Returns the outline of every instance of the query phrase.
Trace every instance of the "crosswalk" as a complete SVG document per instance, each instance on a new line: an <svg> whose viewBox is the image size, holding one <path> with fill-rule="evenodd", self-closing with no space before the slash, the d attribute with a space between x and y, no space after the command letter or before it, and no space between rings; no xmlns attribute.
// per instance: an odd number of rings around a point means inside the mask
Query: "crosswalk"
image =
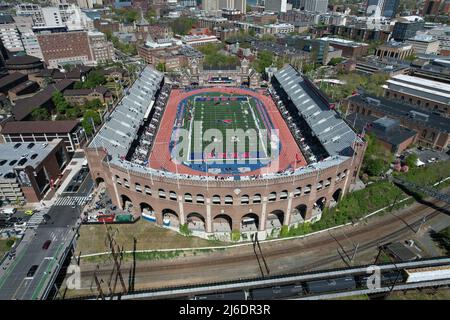
<svg viewBox="0 0 450 320"><path fill-rule="evenodd" d="M59 197L53 205L54 206L71 206L75 204L79 206L81 206L88 202L88 196L67 196L63 197Z"/></svg>
<svg viewBox="0 0 450 320"><path fill-rule="evenodd" d="M43 220L43 216L49 211L45 210L41 210L41 211L34 213L27 222L27 227L30 228L37 228L37 227Z"/></svg>

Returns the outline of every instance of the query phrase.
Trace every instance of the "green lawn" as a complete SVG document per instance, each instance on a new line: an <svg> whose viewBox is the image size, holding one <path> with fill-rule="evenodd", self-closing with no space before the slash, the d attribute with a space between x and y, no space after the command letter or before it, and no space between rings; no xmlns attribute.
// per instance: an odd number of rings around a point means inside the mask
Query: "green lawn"
<svg viewBox="0 0 450 320"><path fill-rule="evenodd" d="M12 244L12 240L8 241L8 239L0 239L0 260L6 252L9 251L10 248Z"/></svg>
<svg viewBox="0 0 450 320"><path fill-rule="evenodd" d="M204 247L220 245L218 241L211 241L195 237L186 237L166 228L162 228L141 219L133 224L123 224L111 225L114 234L118 244L128 251L133 249L133 238L137 239L136 250L166 249L187 248ZM106 233L106 229L104 225L82 225L80 229L80 237L77 242L76 252L83 254L97 253L102 252L109 251L105 245Z"/></svg>
<svg viewBox="0 0 450 320"><path fill-rule="evenodd" d="M242 145L241 149L236 149L237 152L241 152L257 151L262 142L256 137L253 139L243 136L237 136L237 142L232 134L227 134L227 130L235 130L242 129L244 132L250 129L255 129L255 134L259 134L259 130L267 129L256 106L256 102L253 97L248 96L246 101L200 101L198 97L229 97L234 96L229 94L215 93L205 93L205 94L189 97L183 119L183 128L190 132L191 155L194 150L194 146L202 145L206 146L213 142L215 146L214 150L217 155L223 152L231 153L230 146ZM197 123L201 123L201 135L196 134L193 128L193 120ZM211 129L220 130L221 136L217 138L212 132L210 136L204 133ZM268 149L266 153L270 153L270 147L268 143L264 141L264 146ZM204 136L210 137L212 141L201 141ZM195 159L199 158L199 155L194 155Z"/></svg>

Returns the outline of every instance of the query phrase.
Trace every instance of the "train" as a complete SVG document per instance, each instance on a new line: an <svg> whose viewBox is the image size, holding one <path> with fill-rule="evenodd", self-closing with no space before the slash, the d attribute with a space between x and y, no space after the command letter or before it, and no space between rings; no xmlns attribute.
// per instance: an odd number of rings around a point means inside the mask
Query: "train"
<svg viewBox="0 0 450 320"><path fill-rule="evenodd" d="M306 281L269 287L252 288L247 290L239 290L220 293L207 294L197 295L192 298L195 300L269 300L298 298L316 295L349 291L359 289L363 290L368 288L369 274L357 274L347 276ZM381 287L387 287L409 283L450 279L450 265L445 266L429 267L410 269L392 270L381 272Z"/></svg>

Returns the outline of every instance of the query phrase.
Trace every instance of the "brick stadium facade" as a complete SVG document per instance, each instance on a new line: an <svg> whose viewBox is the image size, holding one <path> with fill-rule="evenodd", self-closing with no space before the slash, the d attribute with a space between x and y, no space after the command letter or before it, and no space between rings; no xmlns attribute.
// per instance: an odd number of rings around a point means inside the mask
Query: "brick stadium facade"
<svg viewBox="0 0 450 320"><path fill-rule="evenodd" d="M266 180L262 179L251 181L208 181L208 187L205 181L199 181L187 179L177 179L153 175L153 176L141 174L132 170L128 171L122 167L116 165L108 164L103 160L106 155L102 150L98 153L92 149L87 151L91 173L97 183L104 181L114 203L122 208L125 201L132 200L135 215L139 216L146 205L152 208L156 214L157 223L162 226L163 212L174 211L178 216L181 224L185 223L188 216L193 213L199 214L206 221L206 232L213 233L213 224L216 219L225 219L231 223L231 229L239 231L242 219L249 214L258 216L258 227L260 231L266 230L266 222L270 214L276 215L286 225L312 220L314 204L327 206L332 199L337 200L347 192L350 184L354 182L358 172L363 153L363 146L361 151L355 158L351 158L344 162L326 169L296 176L289 176ZM220 204L213 204L212 200L214 196L220 196ZM297 209L302 218L291 219ZM224 204L227 196L232 197L232 204ZM191 195L192 202L186 200L186 195ZM177 195L171 198L169 192L173 192ZM141 186L141 191L136 191L136 186ZM128 186L124 184L124 179L128 180ZM274 192L277 196L272 200Z"/></svg>
<svg viewBox="0 0 450 320"><path fill-rule="evenodd" d="M137 165L124 158L118 160L111 156L111 148L101 145L108 142L97 137L86 150L91 174L97 184L104 182L113 202L121 208L132 202L132 211L135 216L140 216L144 210L152 211L158 225L163 225L164 218L169 215L177 220L179 224L185 224L192 220L201 222L204 227L203 232L194 234L204 236L221 233L219 225L229 225L228 234L232 231L246 232L243 221L249 218L253 219L255 227L261 232L262 238L272 229L271 222L277 220L280 225L294 225L307 221L316 221L320 218L322 210L331 203L335 203L345 194L358 175L366 145L352 130L352 155L334 155L315 163L311 163L292 174L277 174L249 179L231 180L214 179L206 180L194 175L184 175L154 170ZM98 135L106 137L106 128L104 134L100 130ZM334 132L334 137L340 134Z"/></svg>

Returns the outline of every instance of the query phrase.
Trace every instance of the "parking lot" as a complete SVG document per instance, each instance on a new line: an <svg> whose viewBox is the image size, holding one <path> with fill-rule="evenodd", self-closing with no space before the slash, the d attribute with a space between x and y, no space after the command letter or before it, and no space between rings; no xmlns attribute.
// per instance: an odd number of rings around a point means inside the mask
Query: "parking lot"
<svg viewBox="0 0 450 320"><path fill-rule="evenodd" d="M450 159L450 155L444 152L439 151L425 148L421 147L415 147L417 148L413 148L409 149L403 153L403 157L405 157L409 155L410 154L415 154L418 156L419 160L425 164L427 164L442 161L449 161Z"/></svg>

